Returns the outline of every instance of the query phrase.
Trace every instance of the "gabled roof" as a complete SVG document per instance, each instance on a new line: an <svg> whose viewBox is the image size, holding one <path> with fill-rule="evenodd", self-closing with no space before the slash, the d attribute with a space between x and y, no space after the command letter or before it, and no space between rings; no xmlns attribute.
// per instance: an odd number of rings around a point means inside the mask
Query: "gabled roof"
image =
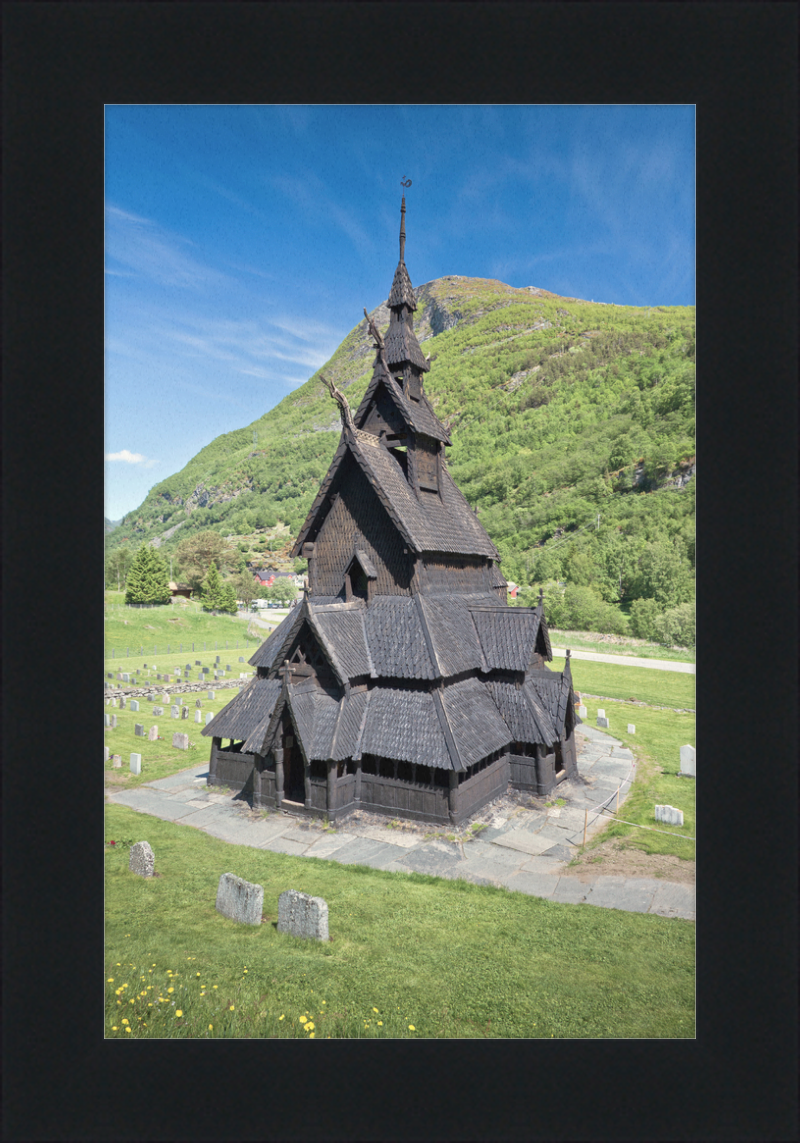
<svg viewBox="0 0 800 1143"><path fill-rule="evenodd" d="M488 669L498 669L526 671L533 655L540 624L540 616L534 611L502 607L488 609L472 608L470 612L478 634Z"/></svg>
<svg viewBox="0 0 800 1143"><path fill-rule="evenodd" d="M393 315L384 337L385 349L387 361L390 365L408 362L414 365L423 372L428 371L430 367L420 347L412 326L404 320L402 315Z"/></svg>
<svg viewBox="0 0 800 1143"><path fill-rule="evenodd" d="M362 755L368 753L401 761L420 762L438 768L453 769L445 738L431 692L384 688L370 692L360 750Z"/></svg>
<svg viewBox="0 0 800 1143"><path fill-rule="evenodd" d="M386 393L396 406L407 425L415 432L429 436L448 444L452 443L446 429L436 415L424 393L419 402L407 397L392 375L381 361L379 351L372 378L354 416L354 422L357 427L362 427L373 398L377 397L379 386L383 385Z"/></svg>
<svg viewBox="0 0 800 1143"><path fill-rule="evenodd" d="M391 308L405 305L409 310L413 311L417 309L414 291L405 263L401 260L396 269L387 304Z"/></svg>
<svg viewBox="0 0 800 1143"><path fill-rule="evenodd" d="M228 737L236 739L247 739L265 718L269 719L281 689L281 679L268 679L256 676L200 731L202 735L212 737Z"/></svg>
<svg viewBox="0 0 800 1143"><path fill-rule="evenodd" d="M461 768L467 768L493 752L507 746L510 736L508 727L500 715L485 684L474 678L469 678L443 688L440 693L442 704L459 757Z"/></svg>

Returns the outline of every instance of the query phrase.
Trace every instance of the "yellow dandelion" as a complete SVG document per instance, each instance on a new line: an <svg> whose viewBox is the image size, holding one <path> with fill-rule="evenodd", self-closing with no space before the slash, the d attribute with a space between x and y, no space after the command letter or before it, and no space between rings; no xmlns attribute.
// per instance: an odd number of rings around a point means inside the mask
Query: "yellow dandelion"
<svg viewBox="0 0 800 1143"><path fill-rule="evenodd" d="M152 1007L153 1006L152 1002L149 1002L148 1005L148 1007Z"/></svg>
<svg viewBox="0 0 800 1143"><path fill-rule="evenodd" d="M283 1021L285 1018L285 1014L283 1014L279 1017L279 1021Z"/></svg>
<svg viewBox="0 0 800 1143"><path fill-rule="evenodd" d="M307 1021L307 1017L305 1016L300 1016L299 1019L300 1023L301 1023L305 1024Z"/></svg>
<svg viewBox="0 0 800 1143"><path fill-rule="evenodd" d="M233 1011L235 1006L234 1005L230 1005L229 1010L232 1011Z"/></svg>
<svg viewBox="0 0 800 1143"><path fill-rule="evenodd" d="M167 990L168 993L172 993L174 990L174 988L173 987L169 987Z"/></svg>
<svg viewBox="0 0 800 1143"><path fill-rule="evenodd" d="M118 1026L112 1026L112 1030L116 1031L117 1029L118 1031Z"/></svg>
<svg viewBox="0 0 800 1143"><path fill-rule="evenodd" d="M200 977L201 973L199 972L197 972L196 975L198 977Z"/></svg>
<svg viewBox="0 0 800 1143"><path fill-rule="evenodd" d="M216 989L219 987L215 984L214 986L213 984L213 988Z"/></svg>
<svg viewBox="0 0 800 1143"><path fill-rule="evenodd" d="M121 962L116 962L117 967L121 967Z"/></svg>
<svg viewBox="0 0 800 1143"><path fill-rule="evenodd" d="M326 1001L324 1000L320 1002L324 1005L326 1004Z"/></svg>
<svg viewBox="0 0 800 1143"><path fill-rule="evenodd" d="M374 1008L373 1006L372 1011L377 1014L379 1011L375 1006Z"/></svg>
<svg viewBox="0 0 800 1143"><path fill-rule="evenodd" d="M246 968L242 971L244 971L244 973L247 973L248 971Z"/></svg>
<svg viewBox="0 0 800 1143"><path fill-rule="evenodd" d="M213 1024L209 1024L208 1026L208 1030L213 1030Z"/></svg>
<svg viewBox="0 0 800 1143"><path fill-rule="evenodd" d="M127 1018L123 1018L122 1021L123 1024L127 1025L129 1022Z"/></svg>
<svg viewBox="0 0 800 1143"><path fill-rule="evenodd" d="M200 994L201 998L205 996L207 992L203 991Z"/></svg>
<svg viewBox="0 0 800 1143"><path fill-rule="evenodd" d="M135 999L133 998L128 1001L129 1004L133 1004L135 1003Z"/></svg>
<svg viewBox="0 0 800 1143"><path fill-rule="evenodd" d="M125 1030L126 1032L131 1033L131 1031L132 1031L130 1027L126 1027Z"/></svg>
<svg viewBox="0 0 800 1143"><path fill-rule="evenodd" d="M414 1031L416 1030L414 1025L409 1024L408 1026L409 1030Z"/></svg>
<svg viewBox="0 0 800 1143"><path fill-rule="evenodd" d="M315 1038L315 1032L311 1032L309 1038Z"/></svg>
<svg viewBox="0 0 800 1143"><path fill-rule="evenodd" d="M310 1021L306 1023L305 1030L309 1032L313 1031L315 1027L314 1023Z"/></svg>
<svg viewBox="0 0 800 1143"><path fill-rule="evenodd" d="M114 978L108 978L107 982L114 982Z"/></svg>
<svg viewBox="0 0 800 1143"><path fill-rule="evenodd" d="M180 1010L176 1010L176 1014L175 1012L176 1017L182 1017L183 1013L183 1011L179 1009Z"/></svg>
<svg viewBox="0 0 800 1143"><path fill-rule="evenodd" d="M381 1021L377 1021L377 1025L380 1026L384 1025L383 1024L383 1022Z"/></svg>

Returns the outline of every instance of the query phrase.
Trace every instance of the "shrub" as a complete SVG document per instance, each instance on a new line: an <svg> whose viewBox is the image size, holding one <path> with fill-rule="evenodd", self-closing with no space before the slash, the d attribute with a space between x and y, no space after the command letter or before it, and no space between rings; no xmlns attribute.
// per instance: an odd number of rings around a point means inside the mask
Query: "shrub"
<svg viewBox="0 0 800 1143"><path fill-rule="evenodd" d="M682 604L663 613L656 618L655 627L658 641L670 645L677 645L687 647L694 647L696 642L696 611L694 602Z"/></svg>
<svg viewBox="0 0 800 1143"><path fill-rule="evenodd" d="M630 623L634 633L637 637L645 639L654 639L658 638L656 623L661 614L659 607L655 600L651 598L640 598L633 601L630 610Z"/></svg>

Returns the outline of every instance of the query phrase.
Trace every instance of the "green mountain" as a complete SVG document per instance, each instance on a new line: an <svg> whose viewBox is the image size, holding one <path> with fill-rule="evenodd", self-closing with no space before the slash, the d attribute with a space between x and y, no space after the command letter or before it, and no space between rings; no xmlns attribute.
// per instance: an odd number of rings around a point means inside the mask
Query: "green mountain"
<svg viewBox="0 0 800 1143"><path fill-rule="evenodd" d="M111 521L107 518L104 517L104 534L107 535L111 533L114 529L118 527L121 521Z"/></svg>
<svg viewBox="0 0 800 1143"><path fill-rule="evenodd" d="M451 275L416 288L415 332L432 366L424 388L454 442L447 452L450 471L502 554L502 573L517 584L565 584L605 605L607 627L613 611L624 616L635 600L652 600L651 616L692 600L694 569L694 407L695 307L628 307L564 298L538 287L514 288L497 281ZM256 422L214 439L178 473L155 485L140 507L107 536L107 550L149 541L169 552L181 540L205 528L239 536L284 525L293 537L300 528L337 445L340 425L336 407L317 373ZM348 335L321 371L345 392L354 410L371 378L374 350L364 319ZM370 315L382 333L389 323L385 302Z"/></svg>

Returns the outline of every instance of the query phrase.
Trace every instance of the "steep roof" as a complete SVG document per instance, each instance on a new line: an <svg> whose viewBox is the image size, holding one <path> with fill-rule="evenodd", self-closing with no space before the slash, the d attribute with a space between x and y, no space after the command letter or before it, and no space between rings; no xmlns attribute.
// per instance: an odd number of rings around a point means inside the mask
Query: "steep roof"
<svg viewBox="0 0 800 1143"><path fill-rule="evenodd" d="M362 427L373 399L378 395L378 387L382 384L386 393L396 406L408 426L416 432L432 437L449 445L451 441L446 429L438 418L424 393L419 402L407 397L390 372L384 365L379 351L372 378L354 416L354 422L358 429Z"/></svg>
<svg viewBox="0 0 800 1143"><path fill-rule="evenodd" d="M282 680L274 678L270 679L256 676L201 730L201 734L210 737L229 737L235 739L248 739L262 721L269 720L281 690Z"/></svg>
<svg viewBox="0 0 800 1143"><path fill-rule="evenodd" d="M428 371L430 367L420 347L412 326L410 314L407 322L402 314L396 315L393 310L393 315L384 337L387 361L390 365L408 362L414 365L422 371Z"/></svg>

